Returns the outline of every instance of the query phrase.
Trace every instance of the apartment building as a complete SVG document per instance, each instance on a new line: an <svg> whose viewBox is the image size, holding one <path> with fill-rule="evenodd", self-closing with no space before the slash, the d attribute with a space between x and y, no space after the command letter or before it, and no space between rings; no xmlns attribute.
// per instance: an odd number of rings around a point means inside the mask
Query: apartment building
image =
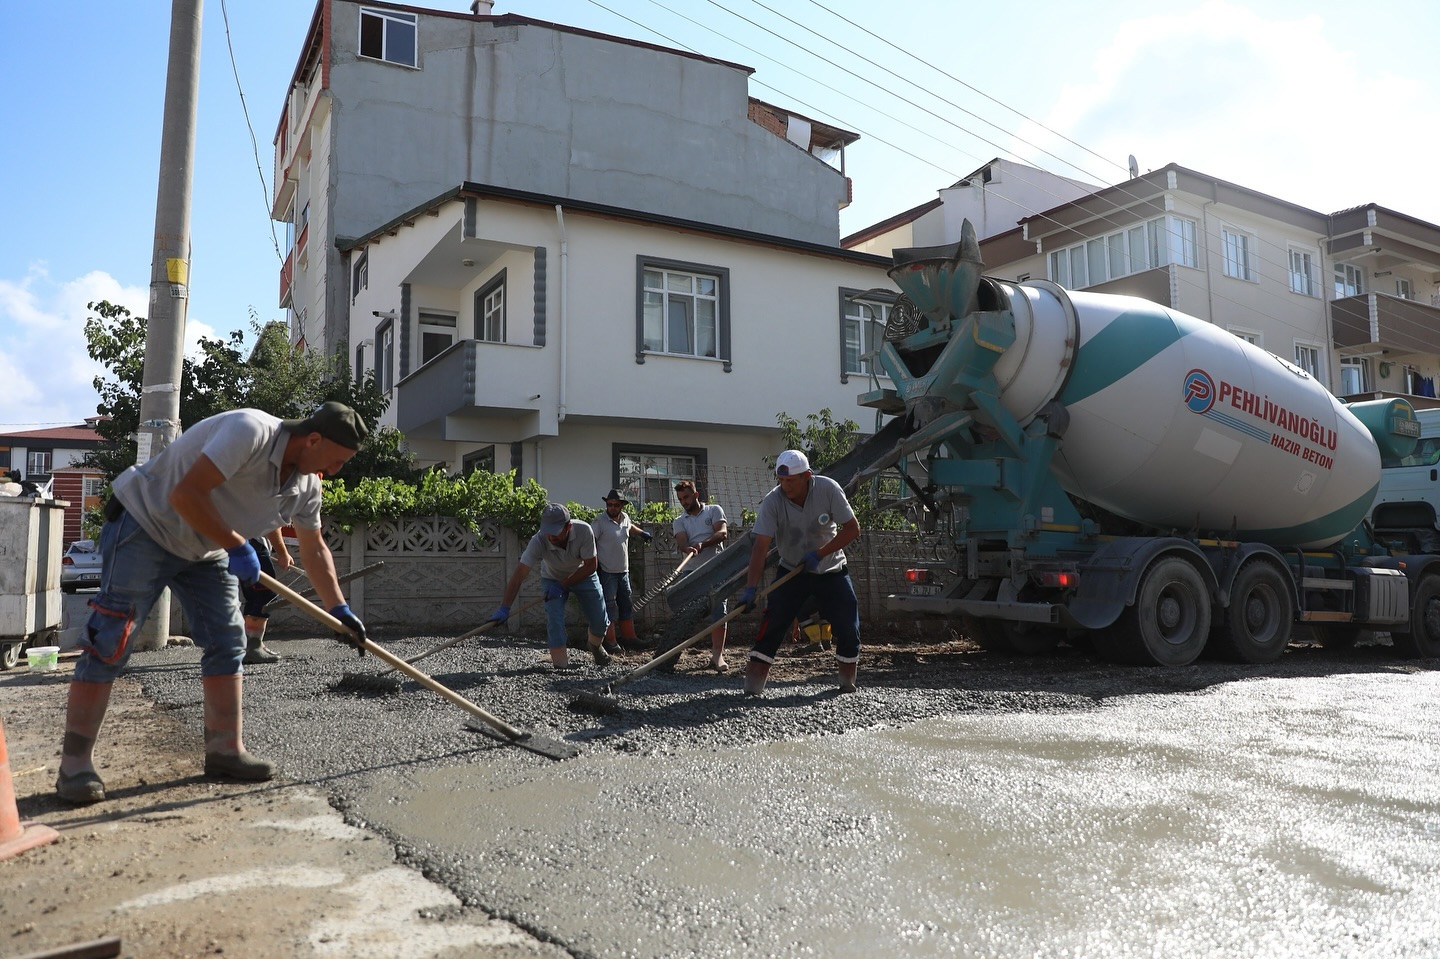
<svg viewBox="0 0 1440 959"><path fill-rule="evenodd" d="M1212 322L1304 368L1339 396L1386 393L1433 398L1440 369L1440 227L1373 204L1325 214L1173 164L1058 204L1030 209L1007 231L982 233L981 250L987 273L1009 279L1044 278L1071 289L1137 295ZM918 207L844 239L842 245L881 254L913 243L921 234L934 245L960 238L937 213L945 203L938 197L934 207ZM1003 189L971 176L972 192ZM920 234L926 219L946 229Z"/></svg>
<svg viewBox="0 0 1440 959"><path fill-rule="evenodd" d="M750 67L513 14L491 16L489 3L474 3L470 14L359 0L318 0L275 131L272 217L287 224L287 252L280 276L280 305L289 309L294 339L334 353L345 335L350 271L337 242L360 237L462 182L475 182L822 244L836 244L839 211L849 200L850 184L843 172L845 147L859 137L749 97Z"/></svg>
<svg viewBox="0 0 1440 959"><path fill-rule="evenodd" d="M730 510L755 504L725 499L720 477L729 470L765 470L762 457L776 452L778 413L802 418L825 407L859 419L855 398L868 374L868 351L893 292L855 301L867 289L891 290L885 258L839 248L839 212L850 200L843 150L859 137L749 96L747 66L511 14L495 16L480 2L467 14L356 0L318 0L276 134L274 216L286 222L291 240L281 275L280 304L289 308L293 341L349 357L357 373L372 369L391 402L387 415L422 464L510 470L543 483L555 498L592 502L613 485L638 504L669 495L674 479L696 477Z"/></svg>

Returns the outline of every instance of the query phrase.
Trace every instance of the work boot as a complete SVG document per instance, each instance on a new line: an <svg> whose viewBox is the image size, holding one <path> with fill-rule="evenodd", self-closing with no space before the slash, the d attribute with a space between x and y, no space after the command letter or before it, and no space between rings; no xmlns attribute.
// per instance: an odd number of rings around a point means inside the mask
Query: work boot
<svg viewBox="0 0 1440 959"><path fill-rule="evenodd" d="M203 676L204 700L205 776L215 778L228 778L249 781L269 781L276 771L273 763L253 756L244 748L242 734L242 698L243 681L240 673L226 676Z"/></svg>
<svg viewBox="0 0 1440 959"><path fill-rule="evenodd" d="M856 682L858 671L858 663L838 662L839 690L840 694L855 693L857 689Z"/></svg>
<svg viewBox="0 0 1440 959"><path fill-rule="evenodd" d="M772 664L752 657L747 664L744 676L744 695L752 697L762 695Z"/></svg>
<svg viewBox="0 0 1440 959"><path fill-rule="evenodd" d="M622 648L616 639L616 628L613 621L607 628L604 640L602 645L605 651L612 656L618 656L623 652Z"/></svg>
<svg viewBox="0 0 1440 959"><path fill-rule="evenodd" d="M589 646L595 665L603 667L609 665L611 661L610 653L606 649L603 643L599 639L591 638Z"/></svg>
<svg viewBox="0 0 1440 959"><path fill-rule="evenodd" d="M103 683L72 680L69 691L61 760L56 785L56 792L60 799L73 804L90 804L105 799L105 788L93 765L93 747L104 719L112 687L110 683Z"/></svg>
<svg viewBox="0 0 1440 959"><path fill-rule="evenodd" d="M247 649L243 657L242 662L247 665L275 663L281 658L274 652L264 645L263 634L247 634Z"/></svg>
<svg viewBox="0 0 1440 959"><path fill-rule="evenodd" d="M709 668L718 673L723 673L728 672L730 667L724 656L723 650L712 651L712 656Z"/></svg>

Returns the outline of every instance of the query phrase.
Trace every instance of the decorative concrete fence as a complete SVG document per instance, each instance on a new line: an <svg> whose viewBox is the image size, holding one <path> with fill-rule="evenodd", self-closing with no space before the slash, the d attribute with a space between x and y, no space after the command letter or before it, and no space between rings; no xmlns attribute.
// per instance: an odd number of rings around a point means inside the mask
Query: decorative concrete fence
<svg viewBox="0 0 1440 959"><path fill-rule="evenodd" d="M326 536L340 574L384 561L385 566L345 585L348 601L371 630L393 634L397 632L457 635L482 624L495 608L527 542L497 523L486 522L477 533L450 517L430 516L356 525L348 535L327 527ZM905 590L904 569L919 562L945 561L952 552L944 537L910 532L868 531L846 550L850 571L859 598L862 622L867 628L908 626L884 607L886 595ZM680 560L669 525L647 527L654 537L649 547L632 540L630 555L631 588L637 601L664 580ZM543 606L517 612L539 596L539 570L532 570L512 608L512 630L539 632L545 627ZM671 614L662 595L655 596L636 614L637 624L643 631L659 631ZM280 630L314 630L313 622L285 606L277 606L271 627ZM570 604L572 622L580 622L574 604ZM736 539L744 530L731 526L731 539Z"/></svg>

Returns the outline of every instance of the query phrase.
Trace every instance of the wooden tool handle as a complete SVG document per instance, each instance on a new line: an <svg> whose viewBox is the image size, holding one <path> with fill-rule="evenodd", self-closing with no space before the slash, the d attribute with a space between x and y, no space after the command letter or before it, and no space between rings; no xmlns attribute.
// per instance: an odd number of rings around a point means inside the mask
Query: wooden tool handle
<svg viewBox="0 0 1440 959"><path fill-rule="evenodd" d="M497 730L511 740L519 739L525 734L432 678L389 651L364 638L361 642L364 650L391 667L404 673L419 683ZM326 610L307 600L297 592L262 571L258 574L260 583L286 599L308 615L335 632L355 636L354 632Z"/></svg>

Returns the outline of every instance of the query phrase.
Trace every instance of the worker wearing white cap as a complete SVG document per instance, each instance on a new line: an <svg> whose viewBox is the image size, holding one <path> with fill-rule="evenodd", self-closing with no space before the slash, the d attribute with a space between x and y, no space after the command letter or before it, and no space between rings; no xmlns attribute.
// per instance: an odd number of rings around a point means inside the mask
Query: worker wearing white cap
<svg viewBox="0 0 1440 959"><path fill-rule="evenodd" d="M806 572L774 587L768 597L757 640L750 653L743 685L746 695L759 695L763 690L780 645L804 602L814 596L820 615L831 624L841 693L855 692L860 648L858 601L846 567L844 547L855 540L861 529L841 486L829 477L814 474L804 452L787 449L777 457L775 471L777 486L762 499L752 531L753 543L746 584L739 601L748 608L753 608L772 541L779 552L779 577L800 566Z"/></svg>

